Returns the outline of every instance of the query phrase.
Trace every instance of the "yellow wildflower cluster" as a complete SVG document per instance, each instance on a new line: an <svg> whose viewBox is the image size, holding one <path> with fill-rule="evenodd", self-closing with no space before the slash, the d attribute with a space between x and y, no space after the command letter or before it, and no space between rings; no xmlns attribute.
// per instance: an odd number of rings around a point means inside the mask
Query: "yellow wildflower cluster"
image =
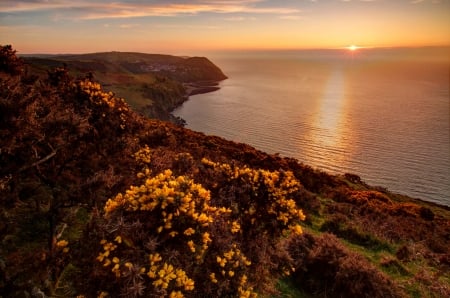
<svg viewBox="0 0 450 298"><path fill-rule="evenodd" d="M257 293L253 292L253 287L249 287L239 286L238 288L239 298L248 298L252 297L253 298L257 297Z"/></svg>
<svg viewBox="0 0 450 298"><path fill-rule="evenodd" d="M251 261L249 261L245 255L238 249L236 244L233 244L232 247L221 255L216 255L216 260L218 267L218 271L210 273L209 277L211 282L214 284L219 283L219 280L235 281L238 290L239 297L256 297L256 293L253 292L251 287L247 283L248 279L246 273L246 268L251 265Z"/></svg>
<svg viewBox="0 0 450 298"><path fill-rule="evenodd" d="M110 242L105 239L101 239L100 243L103 247L103 252L98 254L97 261L102 262L104 267L109 267L111 264L111 272L113 272L118 279L120 277L132 269L133 265L131 262L125 262L120 260L117 256L113 256L112 252L117 249L118 245L122 243L122 236L117 236L114 240L114 242ZM139 269L140 273L144 273L146 269L143 267Z"/></svg>
<svg viewBox="0 0 450 298"><path fill-rule="evenodd" d="M250 196L249 201L245 202L240 197L241 211L243 207L244 214L249 215L250 223L254 224L257 216L262 216L262 214L257 214L257 210L261 211L275 219L284 227L286 227L285 231L289 230L298 234L302 233L301 227L296 222L302 221L306 218L301 209L298 208L295 201L288 197L294 195L301 187L300 183L290 171L271 171L260 169L252 169L246 166L242 167L234 166L214 162L203 157L202 163L225 175L229 181L237 181L241 186L244 183L250 185L253 193ZM232 233L238 232L241 226L236 222L232 222ZM259 210L257 206L263 206L265 210Z"/></svg>
<svg viewBox="0 0 450 298"><path fill-rule="evenodd" d="M237 248L236 244L233 244L231 249L223 254L223 256L217 256L216 260L220 267L225 268L227 264L230 265L230 268L237 268L241 266L241 265L250 266L252 262L248 260L243 253L241 253L240 249Z"/></svg>
<svg viewBox="0 0 450 298"><path fill-rule="evenodd" d="M224 285L240 297L257 297L249 280L253 277L251 262L239 248L248 253L246 245L239 247L236 243L221 249L219 242L212 246L214 234L225 233L224 237L246 237L258 232L278 234L286 230L300 235L302 231L298 222L305 219L304 213L297 206L293 198L302 187L291 172L273 171L216 163L206 159L201 160L206 169L212 169L212 175L218 175L221 183L213 187L230 187L233 192L230 200L224 200L230 206L218 207L210 206L211 198L210 192L187 176L175 176L170 168L154 176L148 166L151 161L151 150L147 145L133 155L137 162L143 164L143 169L137 176L140 182L135 186L131 186L125 191L108 200L104 207L106 219L111 220L117 217L135 216L140 223L145 222L145 232L152 235L147 242L142 242L145 248L132 255L130 248L137 246L141 239L126 231L115 230L109 236L112 241L102 240L103 249L96 258L106 269L125 282L129 272L139 272L151 284L145 288L170 297L182 297L188 294L196 294L197 288L205 286L220 290ZM139 267L125 260L133 259L146 260L147 256L149 265L139 271ZM191 159L191 155L179 155L180 162ZM200 271L196 266L207 264L213 265ZM183 255L182 259L178 259L179 252ZM251 224L257 224L256 228Z"/></svg>
<svg viewBox="0 0 450 298"><path fill-rule="evenodd" d="M231 225L232 225L231 228L231 232L233 233L237 233L239 232L241 228L239 223L237 221L233 221Z"/></svg>
<svg viewBox="0 0 450 298"><path fill-rule="evenodd" d="M119 208L130 211L140 211L153 212L158 219L156 229L157 234L164 234L168 235L172 238L179 235L187 238L186 245L192 253L196 253L197 262L201 262L204 255L209 245L212 240L209 233L203 230L209 226L218 215L232 212L228 209L209 206L210 196L210 192L204 189L200 184L196 184L190 179L184 176L174 177L171 170L166 170L152 178L149 171L144 173L140 173L140 177L146 178L144 182L141 186L132 186L123 194L118 194L115 198L108 200L105 206L106 215L110 214ZM148 153L139 151L139 157Z"/></svg>
<svg viewBox="0 0 450 298"><path fill-rule="evenodd" d="M112 257L111 252L117 249L117 245L112 242L107 241L106 239L101 239L100 243L103 247L103 252L99 253L97 260L102 263L104 267L109 267L112 263L117 264L118 264L118 260L116 257ZM112 271L117 274L117 270L115 265ZM114 262L111 262L113 258Z"/></svg>
<svg viewBox="0 0 450 298"><path fill-rule="evenodd" d="M144 183L140 186L132 186L123 194L119 194L113 199L108 200L105 209L106 213L111 213L119 207L123 207L127 210L132 211L152 211L158 208L162 210L170 210L175 212L170 215L166 212L166 217L167 228L170 228L173 216L177 217L181 214L186 214L203 226L206 226L214 220L207 214L210 211L216 211L217 209L208 205L210 198L210 193L199 184L195 184L192 180L184 176L174 177L171 170L167 170L153 177L149 177L151 172L141 173L140 177L148 176Z"/></svg>
<svg viewBox="0 0 450 298"><path fill-rule="evenodd" d="M187 276L185 271L181 269L175 269L172 264L165 263L161 265L162 257L157 253L149 255L150 268L147 274L148 277L153 280L152 285L156 287L164 290L168 289L171 283L173 288L181 288L186 291L190 291L194 290L195 286L195 282ZM175 291L175 290L171 292L170 297L184 297L181 291Z"/></svg>
<svg viewBox="0 0 450 298"><path fill-rule="evenodd" d="M118 112L120 112L119 116L121 121L120 128L125 130L126 116L123 112L129 111L129 106L125 103L124 99L115 97L112 92L107 92L103 91L101 85L86 79L78 82L77 87L84 93L88 96L90 101L95 104L99 106L105 105L112 109L116 108ZM107 115L103 114L101 115L104 117Z"/></svg>
<svg viewBox="0 0 450 298"><path fill-rule="evenodd" d="M145 164L149 164L151 160L151 152L149 147L147 146L149 145L145 145L145 146L136 152L133 156L137 162L139 162Z"/></svg>

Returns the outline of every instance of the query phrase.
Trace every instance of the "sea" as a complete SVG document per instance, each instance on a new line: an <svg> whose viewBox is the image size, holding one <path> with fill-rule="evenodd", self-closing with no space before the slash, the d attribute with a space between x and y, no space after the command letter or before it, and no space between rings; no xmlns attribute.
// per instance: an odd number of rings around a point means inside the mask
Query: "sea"
<svg viewBox="0 0 450 298"><path fill-rule="evenodd" d="M246 143L266 152L294 158L303 163L332 174L354 173L370 185L383 187L393 192L444 205L450 206L450 116L449 89L450 83L449 48L430 47L426 48L369 49L364 47L353 51L349 49L227 52L211 53L208 58L223 70L229 78L220 83L220 90L214 92L192 96L180 107L172 113L187 121L187 128L238 142Z"/></svg>

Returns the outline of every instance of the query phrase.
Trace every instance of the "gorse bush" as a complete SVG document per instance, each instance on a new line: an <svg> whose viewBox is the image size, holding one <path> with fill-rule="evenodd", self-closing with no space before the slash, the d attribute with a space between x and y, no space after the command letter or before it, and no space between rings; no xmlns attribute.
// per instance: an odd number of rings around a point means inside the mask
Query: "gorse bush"
<svg viewBox="0 0 450 298"><path fill-rule="evenodd" d="M252 169L248 167L231 166L225 163L216 163L204 158L201 163L213 170L217 175L222 175L226 185L234 186L227 191L224 186L223 190L229 192L226 196L225 202L228 201L229 207L234 210L233 214L240 222L244 226L249 228L243 230L248 233L252 233L262 231L275 234L285 233L289 230L301 235L302 230L298 223L299 221L303 221L305 217L301 209L297 207L296 203L292 198L301 187L300 182L293 176L292 172L284 171L282 172L259 169Z"/></svg>
<svg viewBox="0 0 450 298"><path fill-rule="evenodd" d="M145 146L134 154L136 162L142 166L142 171L137 174L140 185L130 186L128 190L108 200L105 205L105 221L103 227L103 237L100 241L101 248L97 257L99 270L109 279L114 278L115 282L102 285L105 293L116 292L118 288L124 296L156 295L174 297L196 297L200 295L252 297L256 296L256 290L264 289L262 272L257 270L263 261L259 253L251 250L246 242L259 233L261 238L278 233L271 250L266 249L263 253L276 254L275 244L284 236L290 233L301 234L301 229L298 223L305 218L303 214L296 206L295 201L285 197L296 192L300 184L291 174L244 168L232 167L226 164L218 164L206 159L201 160L203 165L213 168L218 175L224 175L231 179L242 179L251 185L252 193L239 202L240 206L211 205L211 193L202 186L186 176L174 176L170 169L154 175L150 170L151 154L149 147ZM287 256L284 262L279 262L265 269L280 274L289 274L292 267ZM190 160L186 153L182 153L177 160ZM246 210L240 214L233 212L232 208ZM264 266L271 262L265 260Z"/></svg>

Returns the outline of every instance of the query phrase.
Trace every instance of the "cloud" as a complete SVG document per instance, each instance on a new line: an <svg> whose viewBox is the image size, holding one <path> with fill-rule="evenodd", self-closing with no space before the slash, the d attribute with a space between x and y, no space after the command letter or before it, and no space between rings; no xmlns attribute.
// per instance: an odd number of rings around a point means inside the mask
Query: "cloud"
<svg viewBox="0 0 450 298"><path fill-rule="evenodd" d="M262 7L257 5L263 0L221 0L216 1L210 0L198 0L194 1L178 0L162 1L164 0L150 1L139 1L135 0L129 1L122 0L113 2L95 1L88 1L84 0L78 1L50 0L19 0L15 1L11 0L5 0L0 2L0 11L5 12L49 11L58 12L64 11L72 14L81 19L131 18L135 17L156 16L194 15L200 13L241 13L264 14L294 14L300 11L294 8L276 7Z"/></svg>
<svg viewBox="0 0 450 298"><path fill-rule="evenodd" d="M241 16L234 16L230 17L224 18L224 20L229 21L236 21L234 22L243 21L247 19L248 18Z"/></svg>
<svg viewBox="0 0 450 298"><path fill-rule="evenodd" d="M279 17L280 19L287 20L297 20L301 19L301 16L295 15L283 15Z"/></svg>
<svg viewBox="0 0 450 298"><path fill-rule="evenodd" d="M440 0L433 0L429 1L425 0L411 0L410 3L413 4L417 4L425 2L431 2L433 4L440 4L443 2Z"/></svg>
<svg viewBox="0 0 450 298"><path fill-rule="evenodd" d="M141 26L138 24L123 24L119 25L119 28L124 29L128 29L135 28Z"/></svg>

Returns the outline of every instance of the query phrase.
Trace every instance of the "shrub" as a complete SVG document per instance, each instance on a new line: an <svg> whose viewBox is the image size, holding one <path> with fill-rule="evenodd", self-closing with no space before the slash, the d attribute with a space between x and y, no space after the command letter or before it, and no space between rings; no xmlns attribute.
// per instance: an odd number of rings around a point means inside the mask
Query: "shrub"
<svg viewBox="0 0 450 298"><path fill-rule="evenodd" d="M400 297L401 295L396 286L384 274L379 271L360 255L351 252L343 246L335 236L326 233L318 237L308 234L292 238L289 247L289 251L294 260L295 270L293 276L296 281L297 286L315 295L324 295L336 297Z"/></svg>
<svg viewBox="0 0 450 298"><path fill-rule="evenodd" d="M214 200L216 206L212 205L211 192L185 175L175 176L170 169L154 175L149 167L153 159L149 148L145 146L133 155L143 170L136 176L141 182L139 186L130 186L128 190L115 196L106 202L101 246L97 258L97 269L106 281L114 278L116 282L101 284L102 290L108 292L120 291L125 296L157 295L174 297L193 296L205 293L215 296L233 296L248 297L256 295L255 291L269 290L267 277L291 273L290 257L279 244L282 234L302 234L298 222L304 219L303 213L288 196L295 193L300 186L299 182L289 173L272 172L231 166L227 164L220 164L204 159L202 164L227 180L244 182L242 197L237 201ZM188 168L193 168L193 158L188 154L178 154L174 162L181 172L184 163ZM220 186L225 188L229 183Z"/></svg>

